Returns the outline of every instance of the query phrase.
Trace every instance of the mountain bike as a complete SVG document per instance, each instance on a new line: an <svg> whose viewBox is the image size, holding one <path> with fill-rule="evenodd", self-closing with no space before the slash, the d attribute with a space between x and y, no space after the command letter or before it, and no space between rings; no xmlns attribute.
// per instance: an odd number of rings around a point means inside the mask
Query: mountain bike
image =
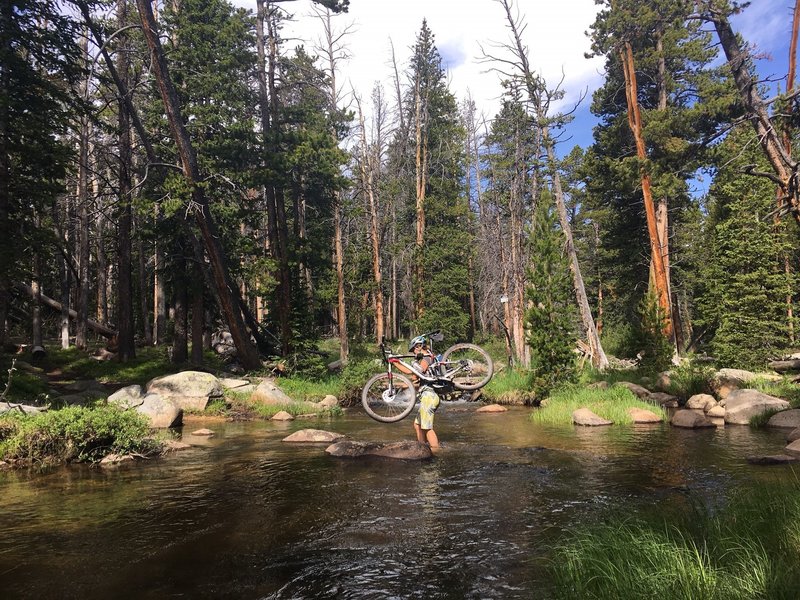
<svg viewBox="0 0 800 600"><path fill-rule="evenodd" d="M416 402L418 388L427 385L433 388L443 398L456 391L471 392L480 389L490 381L494 371L492 359L484 349L472 343L457 343L438 356L433 352L434 359L426 371L422 372L415 361L416 355L395 353L383 339L380 345L382 358L387 371L374 375L362 389L362 405L369 416L376 420L387 423L400 421L412 411ZM443 341L443 334L437 330L420 336L427 339L428 347L433 351L433 343Z"/></svg>

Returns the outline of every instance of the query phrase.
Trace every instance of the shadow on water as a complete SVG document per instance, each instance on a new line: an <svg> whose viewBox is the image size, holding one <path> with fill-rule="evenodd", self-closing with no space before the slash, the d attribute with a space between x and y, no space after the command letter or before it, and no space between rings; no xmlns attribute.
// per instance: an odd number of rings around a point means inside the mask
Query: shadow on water
<svg viewBox="0 0 800 600"><path fill-rule="evenodd" d="M787 467L751 467L743 460L749 454L775 454L783 447L783 434L738 427L706 431L681 431L668 426L589 428L533 426L523 408L492 415L474 415L472 406L447 406L436 420L443 447L431 462L334 459L324 454L324 445L290 445L279 441L294 430L310 427L333 430L364 441L393 441L413 438L410 418L398 424L379 424L358 411L330 421L213 423L214 438L183 437L198 446L177 456L113 469L69 466L43 473L0 473L3 509L0 513L0 585L4 598L221 598L547 598L547 550L564 532L605 518L613 511L632 511L661 502L681 505L690 495L713 499L733 487L787 474Z"/></svg>

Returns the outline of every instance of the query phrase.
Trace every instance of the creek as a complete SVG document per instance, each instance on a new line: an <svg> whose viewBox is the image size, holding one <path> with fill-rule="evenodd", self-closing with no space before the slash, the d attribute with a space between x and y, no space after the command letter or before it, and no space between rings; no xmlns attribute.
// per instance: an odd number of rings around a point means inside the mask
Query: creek
<svg viewBox="0 0 800 600"><path fill-rule="evenodd" d="M534 426L527 417L531 409L515 408L501 414L474 414L475 405L446 404L437 416L437 431L444 447L428 462L405 462L386 459L337 459L324 454L325 444L299 445L280 442L289 433L305 428L327 429L364 441L395 441L413 438L412 417L394 425L371 421L359 407L331 420L316 420L188 423L183 429L183 439L197 446L160 459L108 468L72 465L43 471L0 472L0 588L3 598L442 598L548 598L548 549L568 531L595 523L618 511L628 512L663 503L687 503L697 496L712 502L732 489L791 475L790 466L753 467L744 460L750 454L781 454L786 432L735 427L693 431L664 426L587 428ZM217 432L209 439L189 435L202 426Z"/></svg>

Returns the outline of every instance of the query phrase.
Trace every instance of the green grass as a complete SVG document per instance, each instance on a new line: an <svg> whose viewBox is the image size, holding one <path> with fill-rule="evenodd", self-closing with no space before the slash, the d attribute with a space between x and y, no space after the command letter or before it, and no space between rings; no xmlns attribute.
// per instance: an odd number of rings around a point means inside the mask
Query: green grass
<svg viewBox="0 0 800 600"><path fill-rule="evenodd" d="M500 373L496 373L489 382L483 389L483 395L485 399L503 403L517 403L532 404L535 399L535 391L531 389L531 375L529 371L518 369L504 369Z"/></svg>
<svg viewBox="0 0 800 600"><path fill-rule="evenodd" d="M640 400L624 386L613 386L607 389L597 389L583 388L572 385L560 389L549 397L545 405L533 411L530 419L537 424L560 425L573 425L572 413L577 409L585 407L601 417L612 421L616 424L632 424L633 421L627 410L633 407L645 409L667 418L663 408Z"/></svg>
<svg viewBox="0 0 800 600"><path fill-rule="evenodd" d="M124 411L112 406L99 405L91 408L76 406L34 414L24 415L16 411L11 411L0 416L0 459L30 463L54 464L65 462L97 462L109 453L151 455L161 451L161 443L151 437L148 418L134 411Z"/></svg>
<svg viewBox="0 0 800 600"><path fill-rule="evenodd" d="M792 383L787 377L779 381L768 380L761 378L756 378L747 385L766 394L784 399L788 401L792 408L800 408L800 385Z"/></svg>
<svg viewBox="0 0 800 600"><path fill-rule="evenodd" d="M794 599L800 594L800 571L796 568L800 557L800 486L796 480L788 484L758 485L735 493L724 506L711 509L697 500L693 511L688 514L668 510L640 515L615 517L602 525L592 526L570 534L558 544L553 553L550 567L555 583L555 597L568 599L642 598L697 600Z"/></svg>

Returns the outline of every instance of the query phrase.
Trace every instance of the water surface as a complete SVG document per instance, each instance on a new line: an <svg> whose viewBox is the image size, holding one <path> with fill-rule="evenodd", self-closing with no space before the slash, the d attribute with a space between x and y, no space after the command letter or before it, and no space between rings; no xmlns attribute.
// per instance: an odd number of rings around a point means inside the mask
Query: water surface
<svg viewBox="0 0 800 600"><path fill-rule="evenodd" d="M0 589L4 598L547 598L550 591L546 568L549 547L569 531L606 518L613 512L686 503L689 497L719 498L732 488L792 475L789 467L752 467L745 462L746 455L781 453L786 432L751 431L747 426L688 432L667 426L582 428L531 425L526 408L485 415L474 414L472 405L447 405L437 416L437 431L444 446L430 462L336 459L324 454L324 445L293 445L280 442L287 434L309 427L341 432L357 440L390 441L413 438L411 417L398 424L379 424L357 409L340 418L289 422L206 423L185 425L183 439L198 446L170 457L113 468L70 466L43 472L0 472ZM203 425L217 433L209 440L188 434Z"/></svg>

